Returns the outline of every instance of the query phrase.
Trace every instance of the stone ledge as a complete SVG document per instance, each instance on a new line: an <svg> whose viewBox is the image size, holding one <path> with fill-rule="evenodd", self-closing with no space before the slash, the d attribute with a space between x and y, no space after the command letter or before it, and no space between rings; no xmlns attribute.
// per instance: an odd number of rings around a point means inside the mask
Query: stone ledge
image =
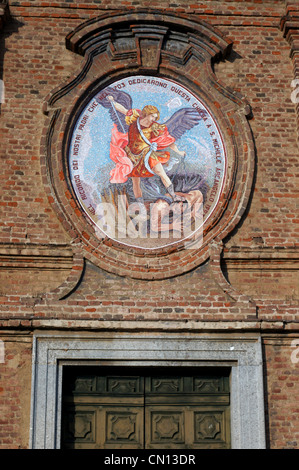
<svg viewBox="0 0 299 470"><path fill-rule="evenodd" d="M50 319L26 320L12 319L10 320L2 320L0 323L1 333L13 330L26 330L42 331L47 330L66 331L89 332L93 331L95 333L100 332L111 331L124 332L128 331L133 332L151 332L169 332L212 333L224 332L230 335L247 332L264 333L264 332L276 334L299 331L299 322L293 321L286 322L282 321L267 320L237 321L191 321L114 321L88 320L64 320Z"/></svg>

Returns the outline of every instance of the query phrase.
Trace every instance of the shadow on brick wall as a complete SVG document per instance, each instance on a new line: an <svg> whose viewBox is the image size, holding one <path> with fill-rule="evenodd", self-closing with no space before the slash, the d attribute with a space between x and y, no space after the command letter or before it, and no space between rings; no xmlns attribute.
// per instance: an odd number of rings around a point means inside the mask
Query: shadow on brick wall
<svg viewBox="0 0 299 470"><path fill-rule="evenodd" d="M5 55L8 50L6 47L7 38L11 35L17 33L24 24L21 22L11 17L8 11L4 11L4 7L1 4L2 2L0 1L0 115L1 113L1 108L5 100L5 88L9 85L5 83L5 79L3 71L4 71L4 67Z"/></svg>

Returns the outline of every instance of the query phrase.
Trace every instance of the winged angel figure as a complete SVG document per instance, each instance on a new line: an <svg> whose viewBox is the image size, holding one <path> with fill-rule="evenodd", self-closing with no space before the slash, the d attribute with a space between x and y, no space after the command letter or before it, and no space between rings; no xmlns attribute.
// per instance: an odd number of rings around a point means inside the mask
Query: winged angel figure
<svg viewBox="0 0 299 470"><path fill-rule="evenodd" d="M185 201L184 195L175 194L173 184L163 167L170 159L170 152L165 149L171 149L182 157L187 154L177 148L176 143L184 133L198 124L205 112L203 109L200 114L197 110L190 108L183 108L177 111L163 124L159 124L160 114L158 108L152 105L147 105L141 110L133 108L132 97L127 93L107 86L104 100L97 100L101 105L109 110L110 116L114 123L112 131L110 149L110 157L116 165L110 172L110 183L125 183L128 178L132 178L134 196L137 202L143 203L143 198L140 181L141 178L157 175L161 180L173 202Z"/></svg>

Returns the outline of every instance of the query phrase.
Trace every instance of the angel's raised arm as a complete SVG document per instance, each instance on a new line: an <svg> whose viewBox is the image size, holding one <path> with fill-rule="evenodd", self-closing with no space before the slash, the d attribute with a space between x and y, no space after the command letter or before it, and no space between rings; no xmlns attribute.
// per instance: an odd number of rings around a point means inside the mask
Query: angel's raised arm
<svg viewBox="0 0 299 470"><path fill-rule="evenodd" d="M127 114L129 110L127 109L122 105L114 100L114 97L111 95L110 94L107 98L111 103L112 104L114 105L115 109L125 115Z"/></svg>
<svg viewBox="0 0 299 470"><path fill-rule="evenodd" d="M130 94L120 90L116 90L110 86L105 89L105 94L101 93L98 95L97 100L100 105L109 110L110 117L116 126L119 132L127 132L129 127L126 122L125 118L128 110L132 109L132 99Z"/></svg>

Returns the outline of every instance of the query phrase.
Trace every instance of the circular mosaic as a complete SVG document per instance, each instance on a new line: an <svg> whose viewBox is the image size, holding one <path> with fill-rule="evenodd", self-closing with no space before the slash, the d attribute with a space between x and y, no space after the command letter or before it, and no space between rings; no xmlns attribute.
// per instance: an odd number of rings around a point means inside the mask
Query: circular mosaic
<svg viewBox="0 0 299 470"><path fill-rule="evenodd" d="M151 250L194 239L200 240L203 228L213 213L221 196L227 165L225 148L221 133L214 118L203 102L182 85L168 79L139 75L116 81L93 96L78 117L74 126L68 150L68 159L70 179L78 201L93 224L98 238L108 238L127 246Z"/></svg>

